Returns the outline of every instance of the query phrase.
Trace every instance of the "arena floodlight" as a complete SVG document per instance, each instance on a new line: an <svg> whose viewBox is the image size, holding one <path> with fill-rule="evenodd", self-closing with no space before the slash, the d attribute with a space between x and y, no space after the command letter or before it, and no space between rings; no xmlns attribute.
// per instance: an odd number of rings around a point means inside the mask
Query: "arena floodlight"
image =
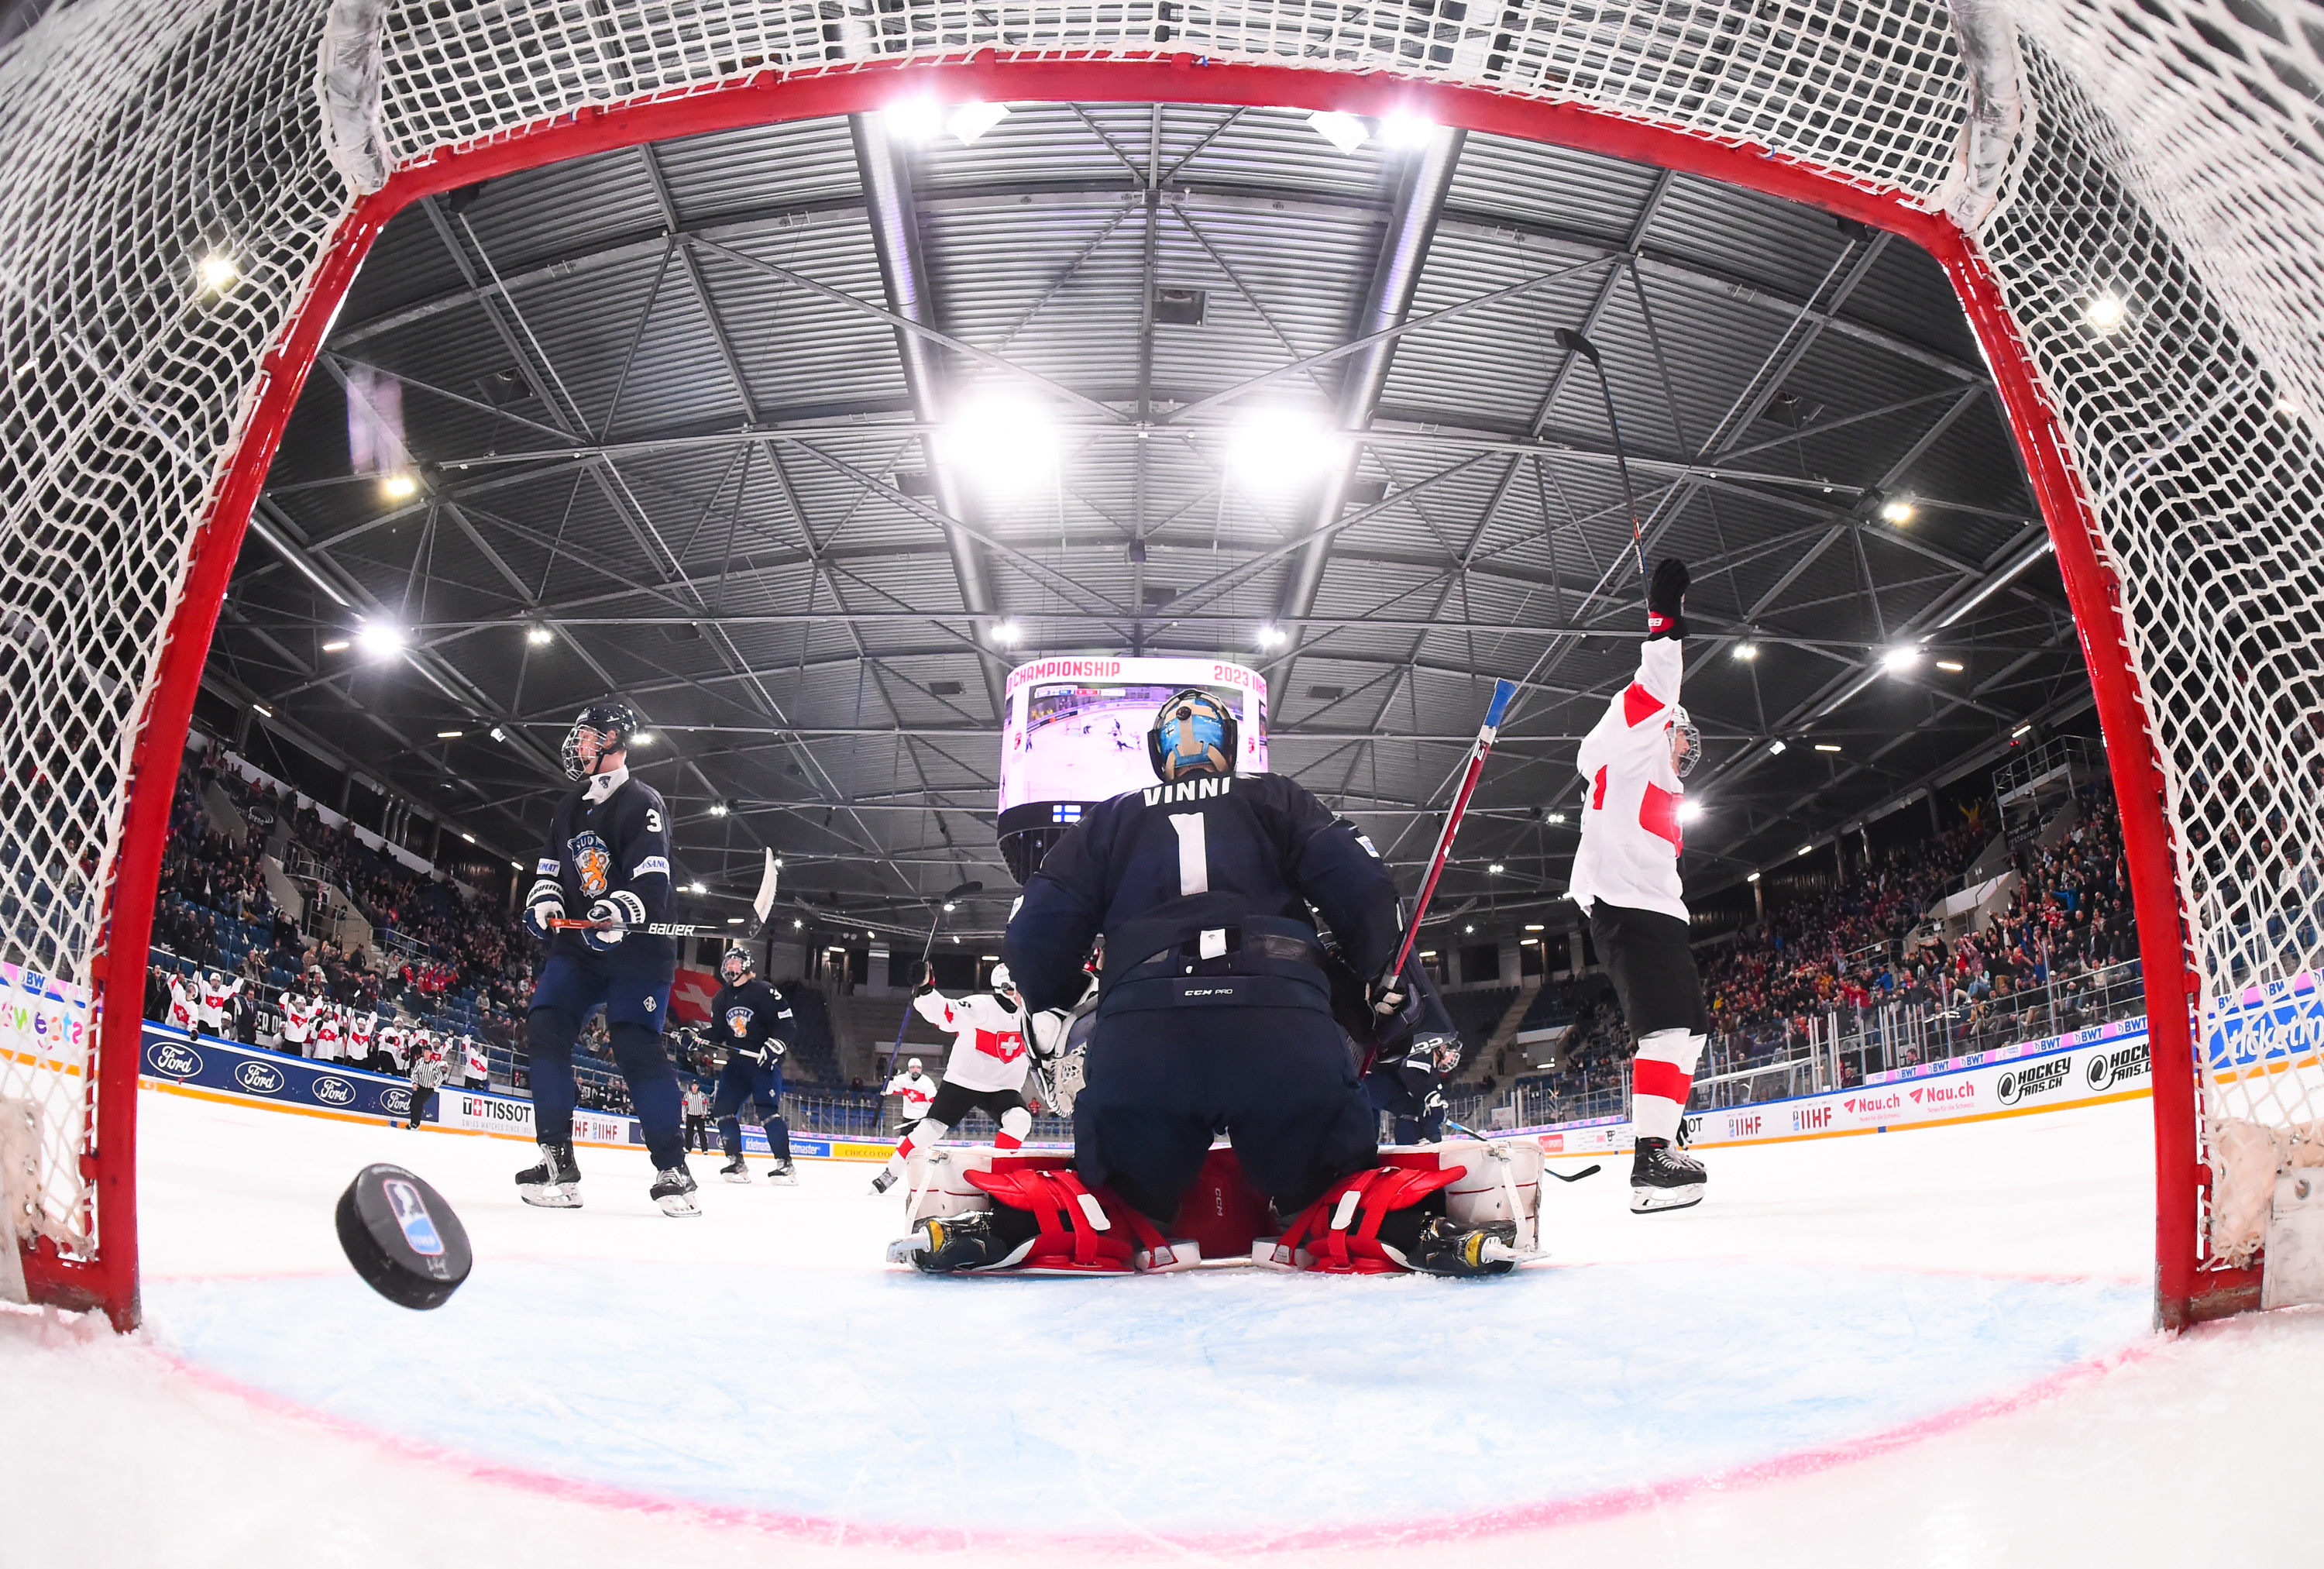
<svg viewBox="0 0 2324 1569"><path fill-rule="evenodd" d="M1919 650L1910 646L1899 646L1885 651L1881 660L1883 669L1892 674L1901 673L1910 669L1916 664L1919 657Z"/></svg>
<svg viewBox="0 0 2324 1569"><path fill-rule="evenodd" d="M1345 437L1324 425L1314 413L1293 408L1259 408L1245 413L1229 435L1228 470L1237 483L1259 493L1281 493L1310 484L1329 468L1345 461L1348 448Z"/></svg>
<svg viewBox="0 0 2324 1569"><path fill-rule="evenodd" d="M739 926L743 924L744 918L737 916L728 918L725 924L732 926Z"/></svg>
<svg viewBox="0 0 2324 1569"><path fill-rule="evenodd" d="M712 801L708 808L709 816L722 817L730 815L731 808L728 802L723 799Z"/></svg>
<svg viewBox="0 0 2324 1569"><path fill-rule="evenodd" d="M473 834L464 831L461 835L464 842L473 844L476 842Z"/></svg>
<svg viewBox="0 0 2324 1569"><path fill-rule="evenodd" d="M201 258L195 270L199 286L205 291L221 295L229 291L241 277L237 263L231 254L219 251L212 251Z"/></svg>
<svg viewBox="0 0 2324 1569"><path fill-rule="evenodd" d="M456 728L447 730L440 730L436 733L438 739L442 740L456 739L461 737L464 732Z"/></svg>
<svg viewBox="0 0 2324 1569"><path fill-rule="evenodd" d="M1004 105L978 102L971 102L955 106L945 118L945 127L963 144L972 144L1010 115L1010 111Z"/></svg>
<svg viewBox="0 0 2324 1569"><path fill-rule="evenodd" d="M252 706L254 711L264 717L274 717L274 710L263 703L254 702Z"/></svg>
<svg viewBox="0 0 2324 1569"><path fill-rule="evenodd" d="M401 628L388 621L367 621L358 624L354 640L364 652L375 658L389 657L401 650L407 641Z"/></svg>
<svg viewBox="0 0 2324 1569"><path fill-rule="evenodd" d="M1821 753L1838 753L1843 749L1836 743L1814 743L1814 750Z"/></svg>
<svg viewBox="0 0 2324 1569"><path fill-rule="evenodd" d="M1545 821L1552 826L1563 826L1567 821L1567 815L1563 812L1552 812L1547 815Z"/></svg>
<svg viewBox="0 0 2324 1569"><path fill-rule="evenodd" d="M1682 803L1677 811L1678 820L1682 823L1690 823L1699 820L1702 816L1705 808L1700 801L1690 799Z"/></svg>
<svg viewBox="0 0 2324 1569"><path fill-rule="evenodd" d="M890 133L899 140L918 143L933 139L944 126L945 115L934 99L924 95L913 95L891 102L880 112Z"/></svg>
<svg viewBox="0 0 2324 1569"><path fill-rule="evenodd" d="M997 642L1006 645L1014 645L1022 635L1020 626L1013 618L1001 621L994 626L992 636Z"/></svg>
<svg viewBox="0 0 2324 1569"><path fill-rule="evenodd" d="M687 883L687 891L690 894L700 895L706 893L706 885L697 881Z"/></svg>
<svg viewBox="0 0 2324 1569"><path fill-rule="evenodd" d="M792 924L794 930L799 930L803 929L803 919L795 918Z"/></svg>
<svg viewBox="0 0 2324 1569"><path fill-rule="evenodd" d="M1803 844L1799 849L1798 854L1803 855L1811 853L1814 847L1812 844Z"/></svg>
<svg viewBox="0 0 2324 1569"><path fill-rule="evenodd" d="M1528 924L1524 927L1525 931L1537 933L1545 930L1545 926L1540 924Z"/></svg>
<svg viewBox="0 0 2324 1569"><path fill-rule="evenodd" d="M1497 875L1501 873L1506 870L1503 863L1496 862L1489 864L1487 870L1489 874Z"/></svg>
<svg viewBox="0 0 2324 1569"><path fill-rule="evenodd" d="M1353 153L1370 139L1370 133L1362 119L1354 115L1334 110L1318 110L1310 112L1307 117L1310 127L1344 155Z"/></svg>
<svg viewBox="0 0 2324 1569"><path fill-rule="evenodd" d="M527 641L535 646L544 646L553 641L554 634L547 625L534 623L527 631Z"/></svg>
<svg viewBox="0 0 2324 1569"><path fill-rule="evenodd" d="M349 641L345 639L326 641L320 646L322 652L338 652L346 651L351 645Z"/></svg>
<svg viewBox="0 0 2324 1569"><path fill-rule="evenodd" d="M2111 335L2124 326L2127 318L2127 306L2122 297L2110 289L2101 289L2084 302L2082 313L2085 325L2100 336Z"/></svg>
<svg viewBox="0 0 2324 1569"><path fill-rule="evenodd" d="M941 456L984 489L1003 494L1025 492L1054 480L1059 451L1058 431L1047 410L1024 398L995 393L971 400L953 417L938 444Z"/></svg>
<svg viewBox="0 0 2324 1569"><path fill-rule="evenodd" d="M1287 635L1281 628L1272 625L1260 627L1257 635L1259 645L1265 650L1281 646L1286 641Z"/></svg>
<svg viewBox="0 0 2324 1569"><path fill-rule="evenodd" d="M641 730L632 736L630 744L641 747L654 744L656 738L654 733L645 730Z"/></svg>
<svg viewBox="0 0 2324 1569"><path fill-rule="evenodd" d="M1389 147L1402 152L1424 146L1440 127L1425 116L1406 109L1397 109L1380 118L1379 131L1380 140Z"/></svg>
<svg viewBox="0 0 2324 1569"><path fill-rule="evenodd" d="M1761 873L1757 871L1754 871L1747 875L1747 882L1756 884L1761 881Z"/></svg>
<svg viewBox="0 0 2324 1569"><path fill-rule="evenodd" d="M1878 508L1877 514L1882 520L1892 524L1900 525L1906 523L1914 517L1915 511L1914 503L1908 499L1897 497L1886 500Z"/></svg>
<svg viewBox="0 0 2324 1569"><path fill-rule="evenodd" d="M1934 662L1937 669L1951 673L1961 673L1966 667L1960 661L1950 660L1939 660Z"/></svg>
<svg viewBox="0 0 2324 1569"><path fill-rule="evenodd" d="M379 485L381 495L388 501L398 503L410 499L419 490L418 477L408 470L398 470L383 475Z"/></svg>

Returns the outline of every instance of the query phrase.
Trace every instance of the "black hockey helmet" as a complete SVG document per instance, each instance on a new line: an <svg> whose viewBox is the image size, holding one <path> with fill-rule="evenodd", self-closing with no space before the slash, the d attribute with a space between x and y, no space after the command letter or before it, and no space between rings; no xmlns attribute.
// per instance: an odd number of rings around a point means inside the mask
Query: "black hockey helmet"
<svg viewBox="0 0 2324 1569"><path fill-rule="evenodd" d="M1239 725L1231 711L1217 697L1198 688L1187 688L1172 695L1158 708L1148 735L1148 757L1157 777L1166 783L1203 777L1222 777L1234 773L1238 754Z"/></svg>
<svg viewBox="0 0 2324 1569"><path fill-rule="evenodd" d="M748 945L735 942L728 946L719 963L719 977L729 985L741 985L747 977L755 972L755 959Z"/></svg>
<svg viewBox="0 0 2324 1569"><path fill-rule="evenodd" d="M616 750L625 750L642 725L636 712L628 703L618 698L607 698L589 705L579 713L561 744L560 759L566 776L576 780L586 779L595 771L595 761ZM585 764L580 753L580 738L585 730L597 736L596 758Z"/></svg>
<svg viewBox="0 0 2324 1569"><path fill-rule="evenodd" d="M1443 1075L1450 1075L1459 1066L1463 1045L1457 1034L1440 1032L1424 1033L1414 1039L1412 1049L1415 1053L1425 1053L1436 1072Z"/></svg>

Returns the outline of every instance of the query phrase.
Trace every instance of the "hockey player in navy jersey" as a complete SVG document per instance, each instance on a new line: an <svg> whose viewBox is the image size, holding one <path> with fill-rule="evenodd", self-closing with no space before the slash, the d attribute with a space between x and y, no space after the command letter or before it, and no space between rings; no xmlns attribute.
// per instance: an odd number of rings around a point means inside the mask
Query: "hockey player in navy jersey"
<svg viewBox="0 0 2324 1569"><path fill-rule="evenodd" d="M927 1221L890 1255L937 1272L1094 1251L1125 1232L1158 1236L1204 1164L1214 1132L1228 1134L1244 1176L1294 1232L1349 1240L1373 1267L1459 1274L1502 1273L1515 1257L1485 1228L1453 1227L1435 1187L1379 1166L1376 1121L1336 1019L1311 907L1323 918L1382 1014L1399 1009L1404 991L1388 974L1401 936L1397 896L1388 870L1368 842L1296 781L1273 774L1237 775L1238 722L1214 696L1187 689L1160 706L1148 740L1157 783L1096 806L1047 853L1008 927L1001 953L1029 1010L1038 1049L1054 1051L1087 983L1083 964L1102 933L1104 955L1084 1084L1074 1104L1075 1172L1011 1175L990 1188L995 1208ZM1030 1209L1006 1203L1002 1183L1055 1187Z"/></svg>
<svg viewBox="0 0 2324 1569"><path fill-rule="evenodd" d="M1683 838L1679 817L1684 780L1702 753L1701 740L1679 700L1683 669L1683 601L1691 579L1683 563L1673 557L1657 564L1648 589L1648 627L1637 675L1581 743L1576 762L1589 787L1569 893L1590 917L1592 935L1637 1044L1633 1067L1633 1212L1650 1213L1700 1204L1707 1180L1702 1164L1677 1147L1679 1126L1709 1026L1677 863Z"/></svg>
<svg viewBox="0 0 2324 1569"><path fill-rule="evenodd" d="M560 750L566 773L581 784L559 806L526 901L523 922L549 946L527 1014L527 1045L541 1162L516 1176L524 1202L544 1207L579 1207L579 1170L572 1150L572 1119L578 1094L572 1057L583 1026L601 1004L606 1011L610 1048L625 1080L657 1174L649 1195L668 1215L699 1214L683 1151L678 1077L659 1042L677 960L671 941L644 928L668 919L672 893L668 811L657 790L630 776L625 750L640 726L627 703L613 700L590 705L577 716ZM582 929L556 928L570 910L592 924Z"/></svg>
<svg viewBox="0 0 2324 1569"><path fill-rule="evenodd" d="M720 963L721 987L711 1006L714 1038L729 1055L720 1075L710 1115L716 1122L727 1162L721 1171L730 1182L749 1183L750 1177L742 1154L739 1113L745 1101L752 1101L775 1158L770 1180L796 1185L787 1123L780 1112L782 1063L797 1037L796 1012L779 990L756 976L752 955L745 944L730 946Z"/></svg>
<svg viewBox="0 0 2324 1569"><path fill-rule="evenodd" d="M1374 1016L1370 1065L1362 1080L1370 1104L1393 1118L1394 1141L1399 1145L1432 1144L1442 1138L1448 1105L1443 1086L1459 1064L1462 1046L1446 1007L1417 956L1407 961L1405 977L1411 995L1405 1006L1388 1020ZM1344 1004L1340 1011L1343 1025L1349 1022L1350 1011Z"/></svg>

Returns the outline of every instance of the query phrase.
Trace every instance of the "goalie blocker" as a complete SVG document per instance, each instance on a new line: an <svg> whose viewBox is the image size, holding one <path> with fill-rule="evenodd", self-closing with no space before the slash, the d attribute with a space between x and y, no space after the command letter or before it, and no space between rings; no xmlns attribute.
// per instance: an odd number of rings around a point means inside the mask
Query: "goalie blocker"
<svg viewBox="0 0 2324 1569"><path fill-rule="evenodd" d="M1378 1164L1343 1179L1285 1225L1244 1176L1232 1149L1213 1148L1168 1228L1159 1227L1106 1187L1085 1186L1065 1157L1009 1153L987 1147L935 1149L915 1164L907 1214L914 1230L890 1248L889 1259L932 1273L1121 1274L1178 1271L1208 1260L1253 1262L1286 1270L1348 1274L1418 1272L1460 1277L1505 1273L1525 1259L1539 1257L1538 1214L1542 1155L1536 1144L1464 1143L1384 1149Z"/></svg>

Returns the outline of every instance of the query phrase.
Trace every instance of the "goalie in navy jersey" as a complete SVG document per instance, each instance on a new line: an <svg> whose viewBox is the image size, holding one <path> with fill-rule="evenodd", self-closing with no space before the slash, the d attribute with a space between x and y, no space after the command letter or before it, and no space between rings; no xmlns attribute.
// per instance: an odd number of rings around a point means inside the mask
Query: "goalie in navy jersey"
<svg viewBox="0 0 2324 1569"><path fill-rule="evenodd" d="M774 1158L770 1180L796 1185L786 1120L781 1116L782 1063L797 1037L796 1012L779 990L757 976L750 947L739 943L729 946L720 964L721 988L711 1004L714 1040L729 1053L719 1077L710 1115L716 1124L727 1162L721 1171L730 1182L749 1183L750 1177L742 1152L739 1112L746 1102L753 1102Z"/></svg>
<svg viewBox="0 0 2324 1569"><path fill-rule="evenodd" d="M1245 1180L1270 1203L1289 1242L1326 1232L1364 1255L1366 1268L1498 1274L1511 1265L1486 1251L1483 1232L1453 1227L1434 1188L1379 1165L1376 1119L1336 1018L1312 905L1359 974L1373 977L1367 1001L1383 1015L1399 1011L1404 988L1387 974L1402 935L1396 887L1371 844L1297 782L1277 774L1237 775L1238 722L1217 697L1191 688L1164 701L1148 739L1157 783L1096 806L1047 854L1008 926L1001 954L1029 1011L1037 1051L1055 1052L1088 984L1084 963L1102 934L1104 954L1084 1087L1074 1103L1074 1171L1001 1171L974 1185L995 1199L994 1209L928 1220L890 1255L932 1271L1049 1264L1084 1268L1111 1249L1121 1269L1138 1263L1124 1233L1150 1241L1148 1263L1176 1253L1160 1239L1206 1164L1214 1133L1227 1134Z"/></svg>
<svg viewBox="0 0 2324 1569"><path fill-rule="evenodd" d="M572 1121L578 1094L572 1057L584 1025L601 1005L606 1012L610 1048L625 1081L657 1175L649 1195L666 1214L679 1217L700 1214L683 1154L679 1084L659 1041L677 961L671 939L648 931L649 923L667 921L673 895L668 811L657 790L630 776L625 750L641 726L626 702L593 703L577 716L560 750L566 773L581 783L559 806L524 908L523 923L549 945L527 1014L527 1044L541 1162L517 1175L521 1198L540 1207L579 1207L579 1171L572 1149ZM572 911L587 925L560 927Z"/></svg>

